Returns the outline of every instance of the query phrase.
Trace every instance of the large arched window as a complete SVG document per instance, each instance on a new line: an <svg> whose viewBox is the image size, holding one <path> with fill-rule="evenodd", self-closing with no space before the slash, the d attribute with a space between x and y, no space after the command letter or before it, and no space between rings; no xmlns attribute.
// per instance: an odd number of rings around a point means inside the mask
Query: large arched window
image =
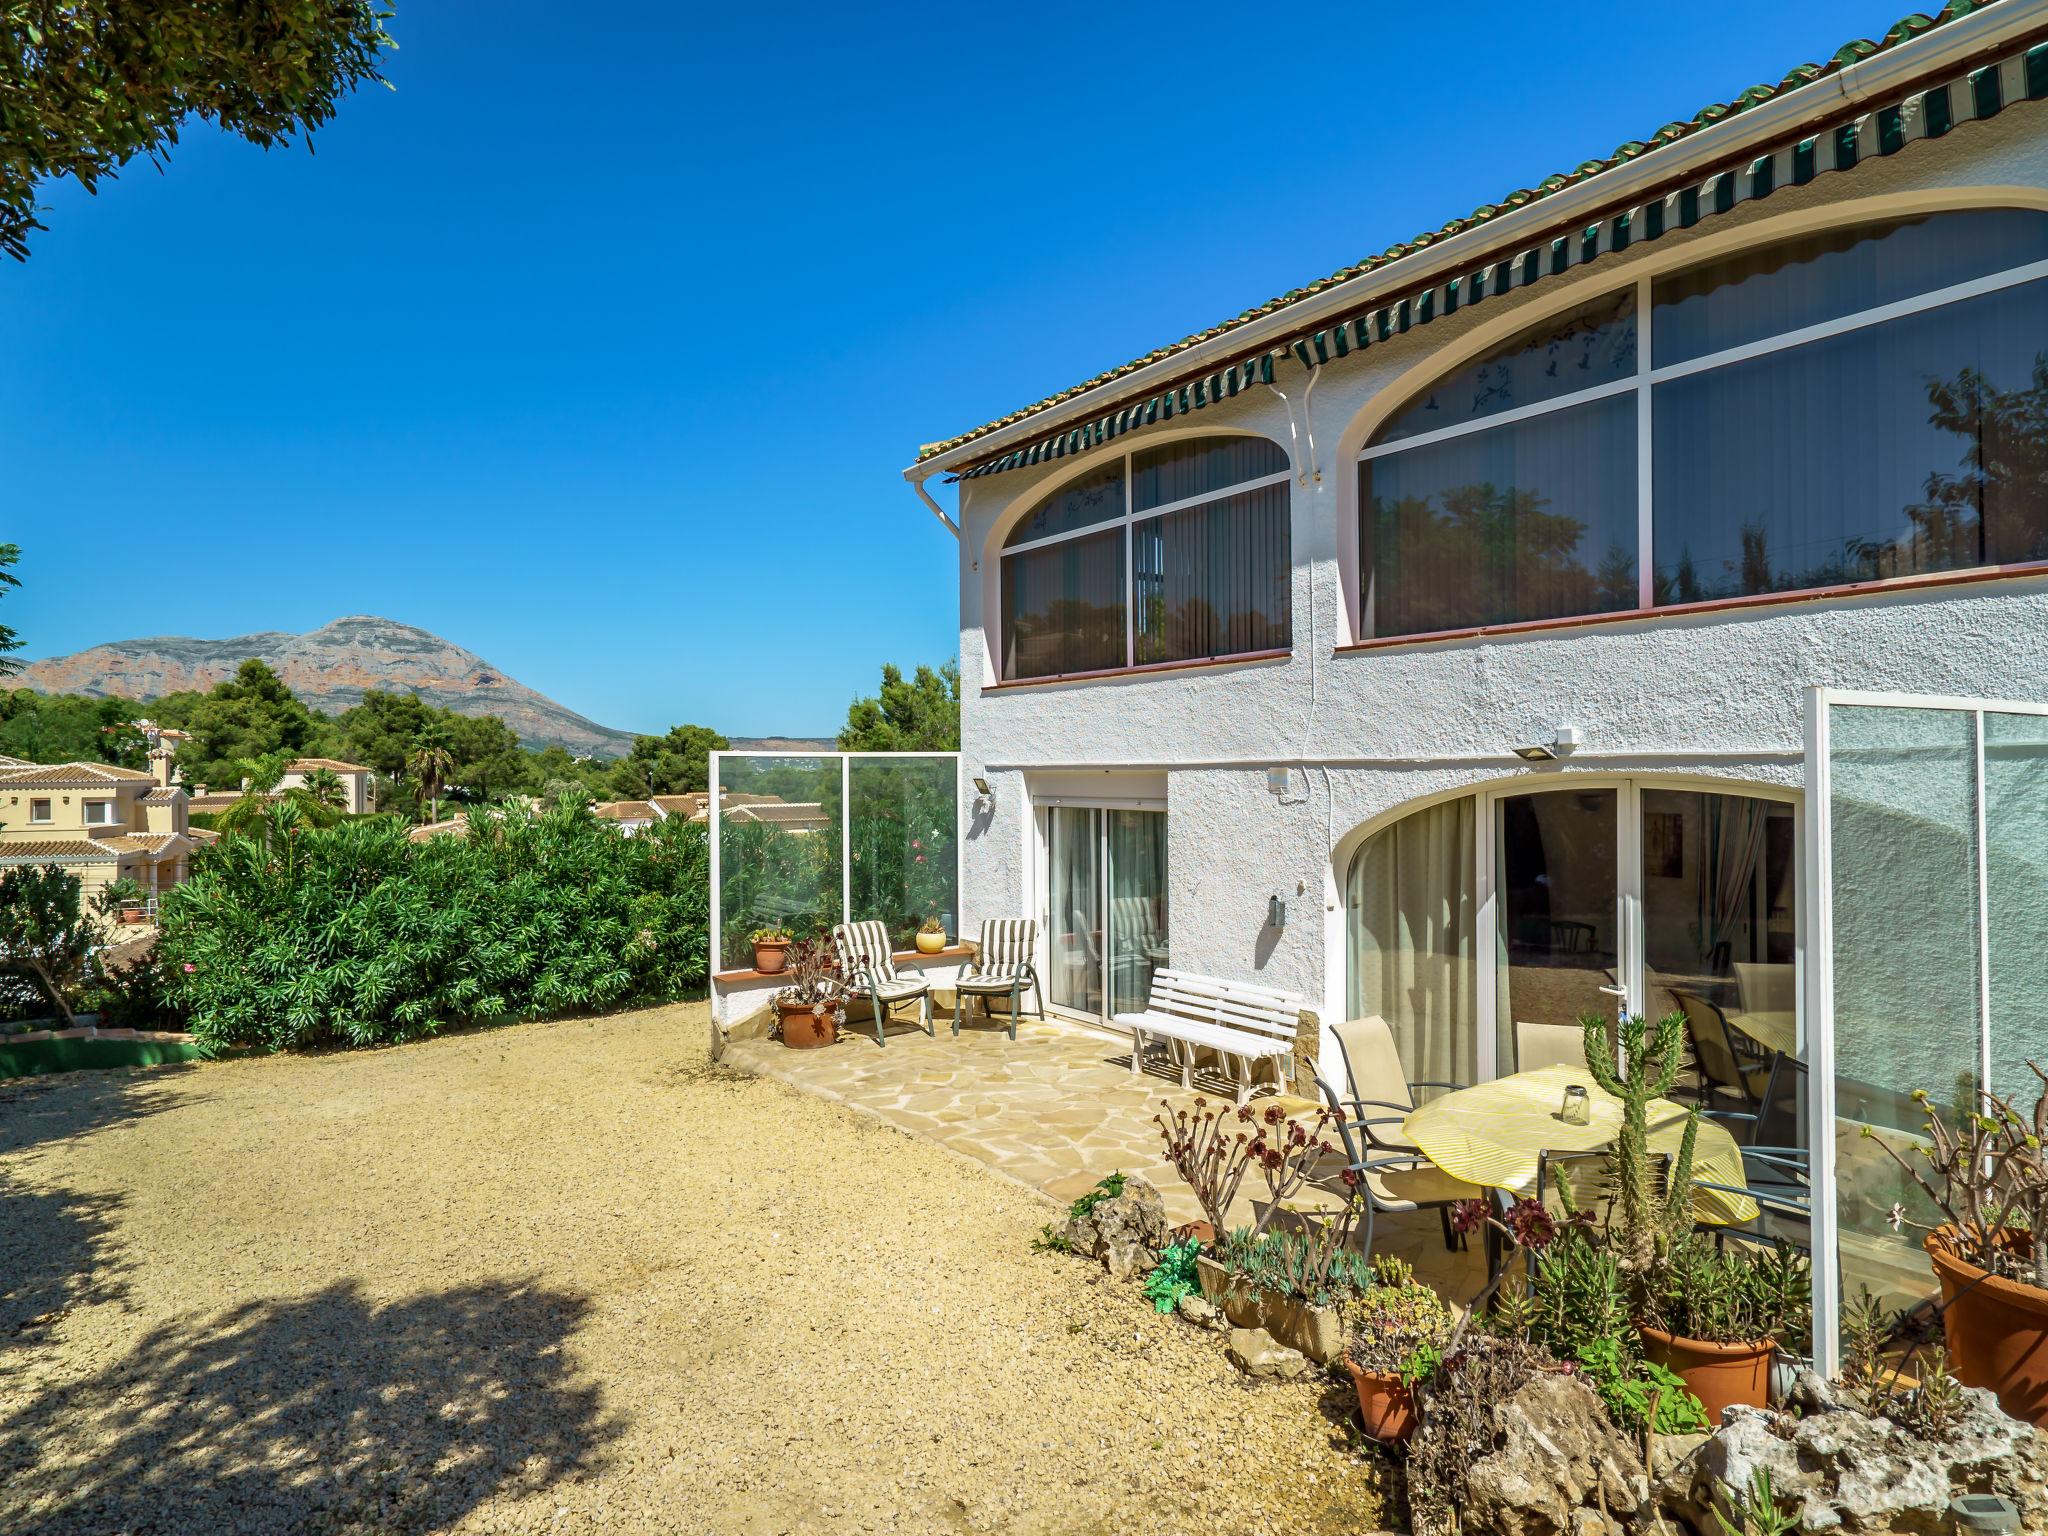
<svg viewBox="0 0 2048 1536"><path fill-rule="evenodd" d="M1898 218L1809 234L1627 286L1531 328L1439 380L1384 422L1360 454L1360 638L1407 636L1837 586L1877 579L2048 560L2048 213L1987 208Z"/></svg>
<svg viewBox="0 0 2048 1536"><path fill-rule="evenodd" d="M1291 640L1289 469L1285 451L1265 438L1232 436L1174 442L1125 455L1058 489L1023 518L1007 538L1001 558L1002 679L1008 682L1286 649Z"/></svg>

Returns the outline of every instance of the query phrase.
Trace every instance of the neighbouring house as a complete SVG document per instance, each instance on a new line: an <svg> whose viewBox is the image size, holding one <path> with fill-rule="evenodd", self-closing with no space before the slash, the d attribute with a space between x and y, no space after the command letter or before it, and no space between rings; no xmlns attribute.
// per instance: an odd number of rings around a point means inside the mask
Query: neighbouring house
<svg viewBox="0 0 2048 1536"><path fill-rule="evenodd" d="M1926 1263L1883 1219L1900 1186L1857 1137L1916 1126L1909 1091L1953 1092L1959 1071L2024 1091L2023 1057L2048 1053L2047 869L2048 613L2048 3L2010 0L1893 33L1613 152L921 453L906 478L957 481L963 785L962 921L1034 916L1050 1008L1097 1024L1142 1006L1155 963L1297 991L1323 1024L1372 1013L1390 1020L1409 1078L1473 1083L1572 1052L1581 1015L1684 1013L1693 1041L1781 1071L1827 1198L1813 1202L1825 1359L1838 1291L1925 1292ZM1338 221L1359 201L1335 184L1314 217ZM1756 1082L1738 1073L1725 1102L1755 1106Z"/></svg>
<svg viewBox="0 0 2048 1536"><path fill-rule="evenodd" d="M277 787L281 790L303 787L314 773L324 770L334 775L342 786L343 800L338 808L349 814L364 814L376 811L374 770L365 766L322 757L296 759L287 767Z"/></svg>
<svg viewBox="0 0 2048 1536"><path fill-rule="evenodd" d="M190 853L215 835L188 826L189 797L181 787L159 784L151 773L96 763L41 765L0 758L0 868L53 863L78 876L87 899L118 878L134 879L149 901L186 878Z"/></svg>
<svg viewBox="0 0 2048 1536"><path fill-rule="evenodd" d="M594 803L591 811L597 818L615 824L625 835L631 835L664 818L668 812L646 800L626 800Z"/></svg>
<svg viewBox="0 0 2048 1536"><path fill-rule="evenodd" d="M775 795L726 792L720 796L730 822L759 821L797 832L815 831L827 826L830 818L820 802L788 802ZM595 815L617 823L629 833L673 816L701 824L708 820L709 792L691 792L675 795L656 795L643 800L600 802L592 806Z"/></svg>

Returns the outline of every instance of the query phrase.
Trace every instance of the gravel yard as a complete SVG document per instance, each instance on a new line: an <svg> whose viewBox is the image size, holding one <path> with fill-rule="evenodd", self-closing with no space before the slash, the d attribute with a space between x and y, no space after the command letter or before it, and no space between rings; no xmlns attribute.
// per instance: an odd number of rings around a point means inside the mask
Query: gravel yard
<svg viewBox="0 0 2048 1536"><path fill-rule="evenodd" d="M1216 1338L1150 1313L1134 1289L1090 1282L1083 1264L1027 1246L1053 1208L1038 1194L850 1109L708 1063L702 1004L601 1019L520 1026L373 1052L102 1072L0 1084L0 1532L651 1531L676 1532L1358 1532L1380 1524L1375 1473L1345 1453L1344 1391L1328 1384L1243 1387Z"/></svg>

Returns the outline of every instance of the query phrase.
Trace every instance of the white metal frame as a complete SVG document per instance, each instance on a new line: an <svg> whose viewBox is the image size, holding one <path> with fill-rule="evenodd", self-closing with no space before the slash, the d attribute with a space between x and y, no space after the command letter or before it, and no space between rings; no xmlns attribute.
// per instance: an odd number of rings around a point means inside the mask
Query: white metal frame
<svg viewBox="0 0 2048 1536"><path fill-rule="evenodd" d="M1167 816L1167 802L1160 798L1087 794L1049 796L1032 800L1032 863L1025 873L1038 923L1040 954L1035 958L1044 991L1041 999L1048 1013L1101 1028L1110 1028L1111 926L1109 920L1109 811L1136 810ZM1092 810L1098 813L1095 831L1096 864L1094 884L1103 921L1101 1006L1095 1014L1053 1001L1051 990L1050 812L1059 808ZM1172 853L1171 822L1166 822L1169 881ZM1172 930L1169 891L1168 934Z"/></svg>
<svg viewBox="0 0 2048 1536"><path fill-rule="evenodd" d="M1511 410L1377 445L1369 437L1355 457L1363 463L1626 394L1636 397L1636 436L1638 612L1661 612L1654 600L1654 418L1651 396L1654 386L2008 289L2048 276L2048 260L2033 262L1681 362L1654 367L1653 284L1678 272L1728 259L1735 251L1722 251L1701 261L1648 266L1629 284L1600 288L1527 323L1532 331L1633 286L1636 294L1636 370L1633 376ZM1373 601L1369 596L1362 541L1355 576L1359 640L1381 638L1371 634ZM1429 387L1426 380L1420 390L1406 390L1371 431L1376 436ZM1760 249L1817 232L1805 229L1748 241L1742 248ZM1836 228L1911 216L1867 209ZM1488 354L1484 346L1431 374L1438 380ZM1491 342L1495 348L1513 339L1519 330ZM1968 208L1928 209L1929 217Z"/></svg>
<svg viewBox="0 0 2048 1536"><path fill-rule="evenodd" d="M841 869L840 922L851 921L851 764L854 759L893 760L950 760L954 770L955 810L954 849L955 856L954 891L956 923L963 903L963 858L966 835L966 799L961 791L960 752L887 752L830 750L815 751L769 750L758 751L724 750L710 752L707 812L709 840L709 970L714 982L722 967L722 870L720 826L722 759L730 758L822 761L837 757L840 761L841 813Z"/></svg>
<svg viewBox="0 0 2048 1536"><path fill-rule="evenodd" d="M996 677L1004 682L1007 663L1002 640L1004 626L1002 564L1013 556L1120 529L1123 533L1123 569L1122 594L1125 611L1125 668L1135 668L1135 618L1137 603L1134 538L1136 524L1255 490L1291 482L1293 467L1140 511L1134 508L1134 460L1138 452L1172 444L1159 441L1093 460L1078 474L1039 494L1028 505L1033 510L1060 496L1072 481L1097 474L1113 463L1121 463L1124 511L1117 517L998 548L995 593L997 609L994 633ZM1287 448L1262 434L1224 432L1201 435L1231 438L1252 438L1272 444L1286 457ZM1063 674L1049 674L1044 678L1014 679L1018 681L1053 680Z"/></svg>
<svg viewBox="0 0 2048 1536"><path fill-rule="evenodd" d="M1985 853L1984 716L1990 714L2048 717L2048 703L1903 693L1846 690L1814 686L1804 694L1807 793L1810 810L1805 819L1805 963L1800 981L1808 1071L1808 1103L1813 1211L1813 1334L1816 1368L1830 1377L1838 1369L1842 1282L1838 1215L1833 1194L1836 1176L1833 903L1831 816L1831 712L1836 707L1898 708L1963 714L1972 716L1977 919L1980 1082L1990 1081L1990 1004L1988 890Z"/></svg>

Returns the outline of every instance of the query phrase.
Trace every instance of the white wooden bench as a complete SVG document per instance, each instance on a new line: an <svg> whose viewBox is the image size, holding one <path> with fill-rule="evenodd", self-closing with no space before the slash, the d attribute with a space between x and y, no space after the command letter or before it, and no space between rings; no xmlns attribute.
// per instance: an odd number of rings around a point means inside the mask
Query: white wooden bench
<svg viewBox="0 0 2048 1536"><path fill-rule="evenodd" d="M1273 1062L1276 1087L1283 1088L1292 1071L1301 994L1161 967L1153 973L1147 1007L1143 1012L1114 1014L1113 1023L1133 1032L1132 1073L1140 1074L1148 1039L1165 1043L1180 1070L1183 1087L1191 1088L1196 1050L1206 1048L1223 1058L1231 1069L1240 1106L1248 1099L1259 1064Z"/></svg>

